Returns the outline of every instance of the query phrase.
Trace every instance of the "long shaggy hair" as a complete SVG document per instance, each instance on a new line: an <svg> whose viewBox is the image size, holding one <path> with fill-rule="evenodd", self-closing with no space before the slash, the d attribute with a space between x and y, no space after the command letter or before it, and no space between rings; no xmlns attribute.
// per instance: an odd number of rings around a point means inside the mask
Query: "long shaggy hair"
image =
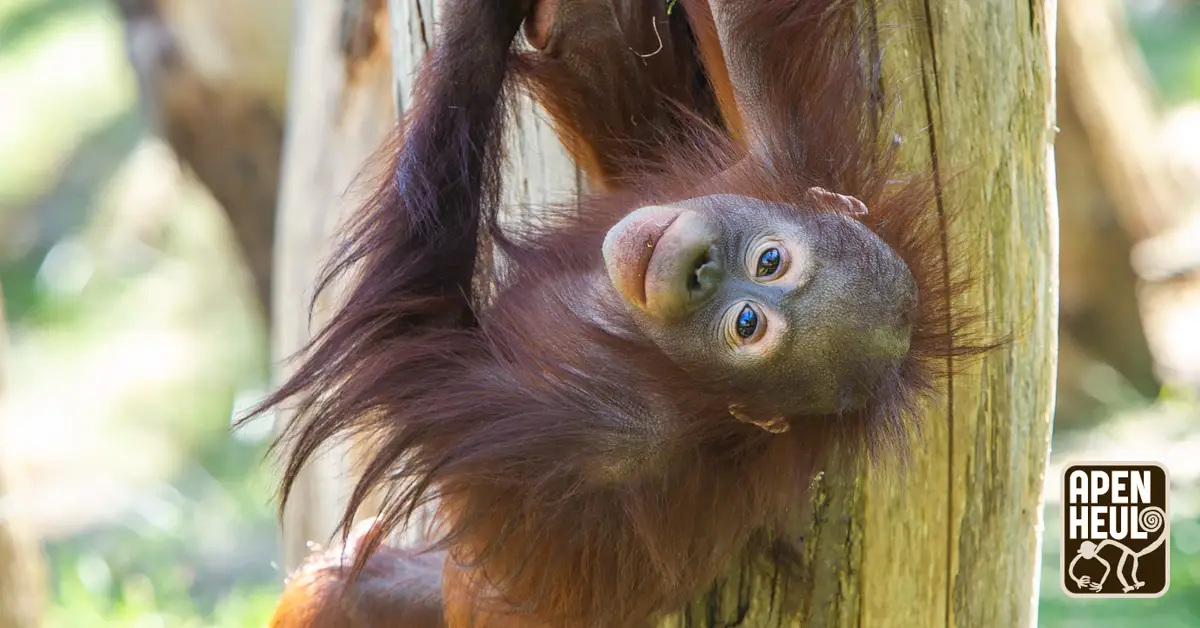
<svg viewBox="0 0 1200 628"><path fill-rule="evenodd" d="M670 17L654 9L668 27L652 32L644 3L615 0L632 50L652 50L658 37L664 52L638 60L641 80L653 90L617 89L600 102L565 95L587 93L560 65L536 54L508 52L499 67L472 67L480 85L468 88L440 77L463 75L454 52L469 28L451 29L420 70L415 108L406 117L376 195L359 211L320 286L350 280L342 306L306 349L298 369L256 412L294 403L295 415L280 437L288 454L281 494L285 500L303 465L325 444L347 436L368 443L370 454L345 512L347 528L366 497L384 492L380 523L359 554L360 565L386 534L435 497L439 504L434 542L472 579L476 605L529 614L543 625L626 626L687 605L751 555L784 562L796 556L789 520L801 506L823 456L839 446L869 455L897 448L920 419L919 407L953 359L985 350L965 332L972 319L950 305L965 284L951 272L945 221L929 174L900 172L888 137L889 108L870 89L877 59L863 55L870 26L849 1L757 1L756 18L735 35L759 51L771 81L764 99L771 132L766 154L748 154L705 2L683 0ZM634 208L716 193L734 193L785 204L796 212L833 211L798 201L812 185L855 196L871 209L861 220L901 256L920 289L910 352L899 368L885 375L869 406L828 416L798 416L777 408L761 393L679 367L629 324L600 325L598 319L628 321L623 311L588 312L585 296L602 277L601 243L608 228ZM527 89L542 101L577 160L602 174L600 190L564 206L544 208L537 223L501 227L498 218L507 101L514 88ZM735 401L787 415L791 431L775 435L731 418L728 406ZM628 113L644 99L657 99L655 119L630 121ZM478 255L482 241L497 255Z"/></svg>

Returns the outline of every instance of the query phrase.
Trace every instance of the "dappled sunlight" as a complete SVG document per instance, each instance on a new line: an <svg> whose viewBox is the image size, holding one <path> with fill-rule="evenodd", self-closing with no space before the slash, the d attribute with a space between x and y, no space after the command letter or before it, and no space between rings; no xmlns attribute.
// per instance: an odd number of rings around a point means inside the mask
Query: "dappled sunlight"
<svg viewBox="0 0 1200 628"><path fill-rule="evenodd" d="M0 447L12 490L0 499L0 517L22 517L41 535L50 569L49 626L196 625L194 617L207 616L218 625L257 625L278 589L270 470L261 464L265 434L231 436L228 425L235 398L264 386L266 339L247 276L217 204L179 165L171 150L135 120L136 88L126 62L120 24L104 2L82 2L23 46L0 52L0 245L0 264L31 258L38 262L3 278L10 319L6 385L0 400Z"/></svg>
<svg viewBox="0 0 1200 628"><path fill-rule="evenodd" d="M169 474L178 463L173 434L155 428L155 421L128 421L129 400L141 392L173 383L185 387L195 373L196 339L179 330L131 330L118 331L88 347L69 337L54 339L52 333L25 338L14 350L13 362L22 366L12 379L13 391L4 401L4 440L28 481L14 497L31 508L30 515L44 534L63 529L68 533L89 525L93 516L107 516L106 508L80 507L94 500L104 503L127 501L126 494L151 481Z"/></svg>

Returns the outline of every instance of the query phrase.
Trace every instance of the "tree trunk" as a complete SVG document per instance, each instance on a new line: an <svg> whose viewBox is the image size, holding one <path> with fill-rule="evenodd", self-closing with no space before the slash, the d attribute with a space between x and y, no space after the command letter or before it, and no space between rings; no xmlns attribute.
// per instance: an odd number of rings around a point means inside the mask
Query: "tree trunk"
<svg viewBox="0 0 1200 628"><path fill-rule="evenodd" d="M35 628L41 624L42 607L44 600L42 593L44 571L41 564L38 544L31 530L15 517L0 518L0 628ZM8 491L7 469L0 469L0 501L6 496Z"/></svg>
<svg viewBox="0 0 1200 628"><path fill-rule="evenodd" d="M1087 393L1085 378L1096 360L1112 366L1143 396L1156 397L1160 386L1142 321L1137 276L1131 258L1137 244L1174 227L1190 198L1183 182L1177 180L1159 142L1160 126L1149 79L1124 21L1122 4L1114 0L1064 0L1059 7L1058 53L1060 84L1058 103L1060 134L1056 147L1059 200L1063 231L1061 317L1063 339L1072 342L1080 359L1064 362L1059 373L1059 416L1079 415L1100 402Z"/></svg>
<svg viewBox="0 0 1200 628"><path fill-rule="evenodd" d="M962 300L985 308L992 333L1012 333L1016 341L965 372L961 367L933 406L904 471L891 464L830 466L820 478L813 499L813 521L805 537L808 582L785 593L792 610L785 622L765 616L761 602L771 595L769 574L762 574L746 626L789 625L820 627L959 626L973 628L1011 628L1036 626L1043 482L1048 454L1057 356L1058 242L1053 156L1055 4L1009 0L902 0L877 3L878 39L887 43L882 72L882 89L900 95L902 124L910 130L901 145L908 163L934 169L944 205L965 209L963 218L948 227L950 235L974 243L964 258L950 260L949 266L972 268L980 286Z"/></svg>
<svg viewBox="0 0 1200 628"><path fill-rule="evenodd" d="M1059 12L1061 26L1057 40L1061 96L1071 101L1105 192L1113 201L1115 218L1134 243L1155 236L1177 224L1183 210L1188 208L1185 188L1172 172L1159 142L1159 118L1153 99L1152 87L1135 43L1125 24L1123 3L1116 0L1062 0Z"/></svg>
<svg viewBox="0 0 1200 628"><path fill-rule="evenodd" d="M1131 263L1134 242L1117 217L1117 205L1103 183L1096 153L1080 121L1075 97L1065 83L1058 95L1058 120L1061 131L1055 147L1057 182L1062 232L1066 234L1061 246L1061 350L1064 355L1058 374L1058 418L1067 424L1087 415L1104 402L1090 394L1087 379L1098 361L1111 366L1140 394L1153 398L1160 387L1154 369L1155 365L1142 322L1138 291L1138 277ZM1063 65L1061 74L1067 73L1069 66Z"/></svg>
<svg viewBox="0 0 1200 628"><path fill-rule="evenodd" d="M42 595L43 573L38 545L32 533L19 518L5 515L0 507L0 628L33 628L40 625L43 599ZM6 341L3 303L0 299L0 395L4 390L3 368L7 346ZM8 470L2 463L10 458L0 451L0 504L4 503L8 488Z"/></svg>
<svg viewBox="0 0 1200 628"><path fill-rule="evenodd" d="M265 313L270 311L276 204L279 179L293 0L114 0L125 21L129 57L139 81L142 103L155 128L222 206L250 273L258 301Z"/></svg>

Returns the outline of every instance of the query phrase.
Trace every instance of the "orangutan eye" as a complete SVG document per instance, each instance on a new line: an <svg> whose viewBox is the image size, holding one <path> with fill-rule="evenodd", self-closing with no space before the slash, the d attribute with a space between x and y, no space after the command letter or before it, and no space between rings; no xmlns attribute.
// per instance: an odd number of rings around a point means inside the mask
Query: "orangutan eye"
<svg viewBox="0 0 1200 628"><path fill-rule="evenodd" d="M737 335L742 339L747 340L753 338L757 333L759 326L759 316L751 306L745 305L737 317L736 326Z"/></svg>
<svg viewBox="0 0 1200 628"><path fill-rule="evenodd" d="M770 277L776 274L780 268L782 256L778 248L772 247L762 252L757 260L756 277L761 278Z"/></svg>

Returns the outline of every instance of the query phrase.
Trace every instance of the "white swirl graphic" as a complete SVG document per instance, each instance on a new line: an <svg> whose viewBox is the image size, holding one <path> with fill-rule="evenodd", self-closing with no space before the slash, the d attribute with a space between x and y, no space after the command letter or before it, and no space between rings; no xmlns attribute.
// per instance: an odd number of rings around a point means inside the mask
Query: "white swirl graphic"
<svg viewBox="0 0 1200 628"><path fill-rule="evenodd" d="M1150 506L1142 509L1138 516L1138 523L1140 528L1149 533L1157 532L1163 526L1165 519L1165 513L1161 508Z"/></svg>

